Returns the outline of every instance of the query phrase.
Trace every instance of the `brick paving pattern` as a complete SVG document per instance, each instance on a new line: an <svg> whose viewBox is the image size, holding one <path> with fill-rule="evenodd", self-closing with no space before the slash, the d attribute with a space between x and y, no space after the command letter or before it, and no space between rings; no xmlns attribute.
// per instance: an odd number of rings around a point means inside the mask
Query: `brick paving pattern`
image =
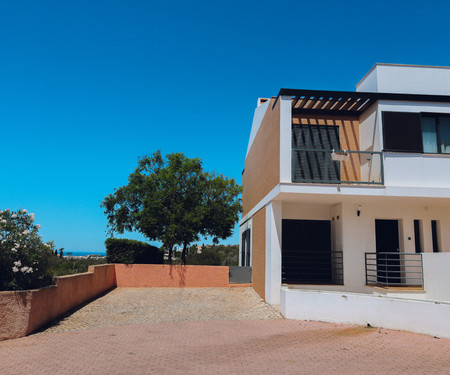
<svg viewBox="0 0 450 375"><path fill-rule="evenodd" d="M278 312L260 300L251 289L243 288L187 289L118 289L84 307L45 331L28 337L0 342L0 375L43 374L216 374L450 374L450 340L404 332L348 325L288 320L280 319Z"/></svg>
<svg viewBox="0 0 450 375"><path fill-rule="evenodd" d="M42 374L230 374L434 374L450 374L450 340L438 339L428 336L389 330L323 323L285 320L237 321L170 322L110 327L31 336L24 338L0 342L0 371L1 375Z"/></svg>

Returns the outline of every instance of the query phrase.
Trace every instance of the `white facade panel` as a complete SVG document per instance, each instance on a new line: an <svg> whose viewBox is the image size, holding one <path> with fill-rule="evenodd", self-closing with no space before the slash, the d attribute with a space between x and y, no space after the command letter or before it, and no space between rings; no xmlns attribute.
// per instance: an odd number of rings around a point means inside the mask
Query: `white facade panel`
<svg viewBox="0 0 450 375"><path fill-rule="evenodd" d="M376 64L372 69L357 85L357 91L364 92L397 93L434 95L450 95L450 68L446 67L420 66L383 64Z"/></svg>
<svg viewBox="0 0 450 375"><path fill-rule="evenodd" d="M424 286L426 291L427 299L450 302L450 252L445 253L429 253L423 254L424 280Z"/></svg>
<svg viewBox="0 0 450 375"><path fill-rule="evenodd" d="M292 125L292 98L289 96L282 96L279 98L280 102L280 182L291 182L292 180L291 176L292 170L291 171L292 143L291 139Z"/></svg>
<svg viewBox="0 0 450 375"><path fill-rule="evenodd" d="M440 188L441 187L450 187L450 155L445 156L439 155L435 156L419 154L385 153L384 158L385 186L432 187Z"/></svg>
<svg viewBox="0 0 450 375"><path fill-rule="evenodd" d="M450 338L450 304L428 301L401 299L365 294L345 293L340 292L299 290L283 288L281 292L281 314L288 319L308 320L365 325L369 324L373 327L380 327L389 329L404 330L445 338Z"/></svg>
<svg viewBox="0 0 450 375"><path fill-rule="evenodd" d="M262 121L269 106L271 101L269 100L259 106L255 109L249 141L246 156L247 156L253 143Z"/></svg>
<svg viewBox="0 0 450 375"><path fill-rule="evenodd" d="M276 305L280 303L281 271L281 235L282 202L278 201L273 201L266 206L266 239L265 286L265 298L268 303Z"/></svg>

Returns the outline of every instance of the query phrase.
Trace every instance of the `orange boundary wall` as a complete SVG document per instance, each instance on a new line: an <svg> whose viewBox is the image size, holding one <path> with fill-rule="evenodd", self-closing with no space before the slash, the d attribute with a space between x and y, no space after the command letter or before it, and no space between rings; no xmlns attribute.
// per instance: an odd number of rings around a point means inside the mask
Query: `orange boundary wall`
<svg viewBox="0 0 450 375"><path fill-rule="evenodd" d="M87 273L59 277L55 278L55 285L41 289L36 290L0 292L0 340L22 337L28 335L44 325L83 303L90 300L115 287L231 287L252 286L252 284L229 284L229 266L193 266L149 265L135 264L131 265L119 264L105 264L107 265L90 266Z"/></svg>
<svg viewBox="0 0 450 375"><path fill-rule="evenodd" d="M230 286L229 281L229 266L199 266L157 265L131 264L132 265L120 264L116 264L116 277L117 287L226 287Z"/></svg>
<svg viewBox="0 0 450 375"><path fill-rule="evenodd" d="M36 290L0 292L0 340L22 337L28 335L42 326L70 310L110 289L115 287L115 266L109 265L90 266L87 273L59 277L55 278L56 285Z"/></svg>

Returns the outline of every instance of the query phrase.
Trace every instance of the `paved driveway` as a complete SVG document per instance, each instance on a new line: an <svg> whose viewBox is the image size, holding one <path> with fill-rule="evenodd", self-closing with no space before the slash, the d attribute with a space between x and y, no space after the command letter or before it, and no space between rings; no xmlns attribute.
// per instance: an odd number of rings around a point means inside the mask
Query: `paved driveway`
<svg viewBox="0 0 450 375"><path fill-rule="evenodd" d="M82 309L44 332L24 338L0 342L0 375L32 374L268 374L450 374L450 340L403 332L354 326L280 319L276 311L262 303L250 288L236 291L225 289L206 289L162 290L142 289L116 290ZM104 327L91 328L96 324Z"/></svg>
<svg viewBox="0 0 450 375"><path fill-rule="evenodd" d="M235 287L233 288L118 288L62 319L46 330L45 333L133 324L179 321L222 320L253 320L282 319L280 312L264 302L252 288Z"/></svg>

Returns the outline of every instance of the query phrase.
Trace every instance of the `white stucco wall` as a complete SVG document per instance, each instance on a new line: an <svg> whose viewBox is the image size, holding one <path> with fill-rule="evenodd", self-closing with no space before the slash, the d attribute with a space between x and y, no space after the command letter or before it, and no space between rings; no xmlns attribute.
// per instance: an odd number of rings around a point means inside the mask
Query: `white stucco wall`
<svg viewBox="0 0 450 375"><path fill-rule="evenodd" d="M292 182L291 173L292 143L291 139L292 127L292 97L288 96L282 96L279 98L280 102L280 182Z"/></svg>
<svg viewBox="0 0 450 375"><path fill-rule="evenodd" d="M282 262L281 252L282 206L282 201L273 201L266 206L266 226L265 271L265 299L268 303L276 305L280 303L281 270L281 260Z"/></svg>
<svg viewBox="0 0 450 375"><path fill-rule="evenodd" d="M358 83L356 91L365 92L397 93L420 94L450 95L450 68L446 67L420 66L383 64L376 64L362 80Z"/></svg>
<svg viewBox="0 0 450 375"><path fill-rule="evenodd" d="M384 158L385 184L391 186L439 187L450 187L450 155L429 155L409 153L405 154L399 153L385 153Z"/></svg>
<svg viewBox="0 0 450 375"><path fill-rule="evenodd" d="M249 152L257 133L260 127L261 123L270 104L271 100L269 100L260 105L255 109L250 135L246 156L247 156Z"/></svg>
<svg viewBox="0 0 450 375"><path fill-rule="evenodd" d="M446 338L450 338L450 304L427 301L399 299L365 294L319 291L298 290L283 288L281 292L281 312L284 317L290 319L308 320L365 325L369 323L372 327L381 327L391 329L404 330Z"/></svg>
<svg viewBox="0 0 450 375"><path fill-rule="evenodd" d="M450 252L446 253L427 253L423 254L424 287L426 294L426 298L430 300L434 300L450 302Z"/></svg>

